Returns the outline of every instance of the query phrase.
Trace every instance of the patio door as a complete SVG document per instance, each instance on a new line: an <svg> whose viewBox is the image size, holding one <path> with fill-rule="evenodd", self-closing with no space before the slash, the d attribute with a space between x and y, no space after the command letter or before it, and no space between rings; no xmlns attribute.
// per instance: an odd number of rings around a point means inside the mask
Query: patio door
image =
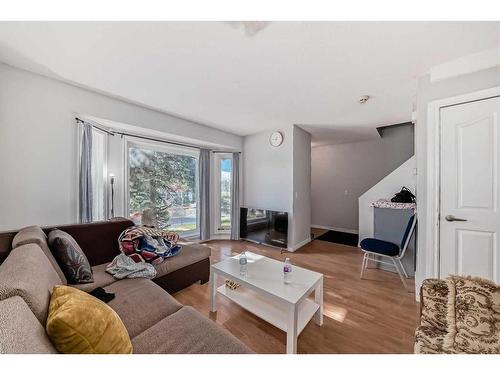
<svg viewBox="0 0 500 375"><path fill-rule="evenodd" d="M500 245L499 241L500 225L499 201L500 195L499 172L500 164L500 131L499 127L500 105L500 97L486 99L442 108L440 112L440 144L441 152L440 175L440 248L439 255L440 277L444 278L450 274L456 274L478 276L500 282Z"/></svg>

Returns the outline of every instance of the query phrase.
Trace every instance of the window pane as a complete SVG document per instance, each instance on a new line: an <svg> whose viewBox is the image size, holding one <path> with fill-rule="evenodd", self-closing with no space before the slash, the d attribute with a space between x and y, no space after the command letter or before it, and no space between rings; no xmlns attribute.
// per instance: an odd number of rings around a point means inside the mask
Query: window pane
<svg viewBox="0 0 500 375"><path fill-rule="evenodd" d="M232 164L232 159L221 159L220 164L220 174L221 178L220 185L220 229L226 230L231 228L231 186Z"/></svg>
<svg viewBox="0 0 500 375"><path fill-rule="evenodd" d="M191 156L133 147L129 149L129 215L136 224L141 224L142 214L146 209L151 209L157 227L180 232L197 230L197 159Z"/></svg>

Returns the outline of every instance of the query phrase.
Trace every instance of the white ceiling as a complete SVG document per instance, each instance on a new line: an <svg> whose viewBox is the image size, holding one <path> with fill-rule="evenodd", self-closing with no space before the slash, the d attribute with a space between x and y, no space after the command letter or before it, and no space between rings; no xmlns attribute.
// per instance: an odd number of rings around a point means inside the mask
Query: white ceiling
<svg viewBox="0 0 500 375"><path fill-rule="evenodd" d="M281 22L259 23L255 28L230 22L0 22L0 61L112 94L185 118L241 135L299 124L312 133L315 144L336 143L362 139L373 136L375 127L409 121L415 99L416 77L439 63L489 48L500 43L500 22ZM368 94L373 98L363 106L357 102L358 96Z"/></svg>

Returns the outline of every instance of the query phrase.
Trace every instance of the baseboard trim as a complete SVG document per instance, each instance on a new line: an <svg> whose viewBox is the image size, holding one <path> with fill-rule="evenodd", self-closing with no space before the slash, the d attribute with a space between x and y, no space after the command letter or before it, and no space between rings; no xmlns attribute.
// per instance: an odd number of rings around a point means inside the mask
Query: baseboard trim
<svg viewBox="0 0 500 375"><path fill-rule="evenodd" d="M226 233L215 233L211 235L210 240L230 240L230 234Z"/></svg>
<svg viewBox="0 0 500 375"><path fill-rule="evenodd" d="M311 242L311 238L309 237L307 238L295 245L288 248L287 247L287 251L294 252L307 244Z"/></svg>
<svg viewBox="0 0 500 375"><path fill-rule="evenodd" d="M315 224L311 224L312 229L313 228L316 228L328 230L337 231L347 233L355 234L359 234L359 231L357 230L345 228L336 227L332 227Z"/></svg>

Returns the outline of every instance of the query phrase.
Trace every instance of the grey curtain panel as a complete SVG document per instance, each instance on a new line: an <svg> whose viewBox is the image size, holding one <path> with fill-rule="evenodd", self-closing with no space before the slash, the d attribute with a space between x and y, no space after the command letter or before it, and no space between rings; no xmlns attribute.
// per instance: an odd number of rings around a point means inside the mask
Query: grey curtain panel
<svg viewBox="0 0 500 375"><path fill-rule="evenodd" d="M210 168L211 151L207 149L200 149L199 166L199 203L200 225L200 240L206 240L210 239Z"/></svg>
<svg viewBox="0 0 500 375"><path fill-rule="evenodd" d="M93 203L92 178L92 126L87 123L82 123L83 129L81 141L80 166L79 173L79 207L80 223L86 223L91 222L93 217L92 209Z"/></svg>
<svg viewBox="0 0 500 375"><path fill-rule="evenodd" d="M240 178L239 174L240 166L240 154L236 152L232 156L232 173L231 196L231 234L230 236L231 240L239 240L240 228L240 193L239 195L240 187Z"/></svg>

